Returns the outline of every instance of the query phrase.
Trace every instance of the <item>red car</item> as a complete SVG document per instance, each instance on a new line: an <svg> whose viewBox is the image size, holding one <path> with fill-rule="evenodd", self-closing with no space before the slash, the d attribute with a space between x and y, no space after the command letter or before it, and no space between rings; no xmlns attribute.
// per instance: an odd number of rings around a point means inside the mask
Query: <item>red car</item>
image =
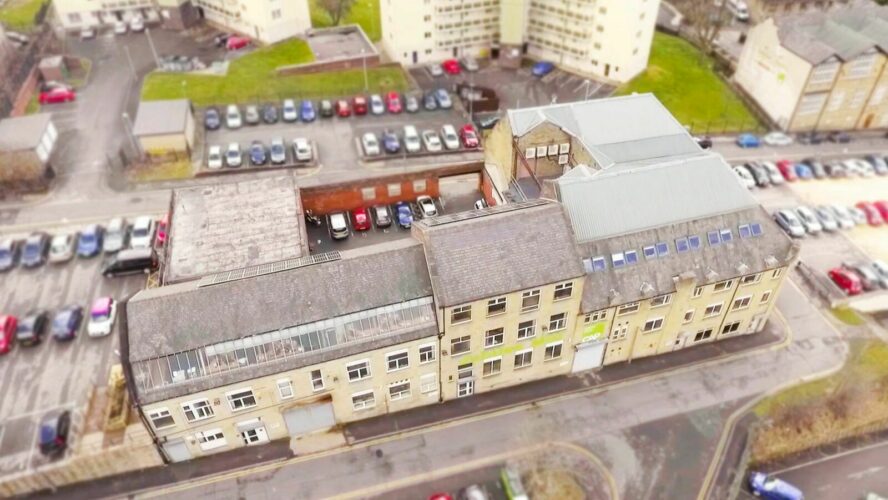
<svg viewBox="0 0 888 500"><path fill-rule="evenodd" d="M17 327L17 317L6 315L4 316L0 316L0 354L5 354L10 351L14 341Z"/></svg>
<svg viewBox="0 0 888 500"><path fill-rule="evenodd" d="M169 214L167 214L158 222L156 232L156 246L160 247L164 245L168 235Z"/></svg>
<svg viewBox="0 0 888 500"><path fill-rule="evenodd" d="M73 89L65 87L55 87L41 92L39 96L39 103L42 104L57 103L70 102L76 100L76 93Z"/></svg>
<svg viewBox="0 0 888 500"><path fill-rule="evenodd" d="M873 205L885 221L888 223L888 201L881 200L873 202Z"/></svg>
<svg viewBox="0 0 888 500"><path fill-rule="evenodd" d="M232 36L227 39L226 44L226 49L230 51L238 50L244 48L250 44L250 39L245 37L236 36Z"/></svg>
<svg viewBox="0 0 888 500"><path fill-rule="evenodd" d="M353 100L353 107L355 115L367 115L367 102L365 96L356 96Z"/></svg>
<svg viewBox="0 0 888 500"><path fill-rule="evenodd" d="M389 113L396 114L401 113L403 108L402 107L401 99L400 95L396 92L389 92L386 96L387 109Z"/></svg>
<svg viewBox="0 0 888 500"><path fill-rule="evenodd" d="M454 59L449 59L444 61L441 65L445 72L452 75L459 75L461 72L461 66L458 60Z"/></svg>
<svg viewBox="0 0 888 500"><path fill-rule="evenodd" d="M479 147L480 143L476 130L472 124L465 124L460 130L460 136L465 147L468 148L475 148Z"/></svg>
<svg viewBox="0 0 888 500"><path fill-rule="evenodd" d="M838 287L849 295L856 295L862 293L862 284L858 276L848 269L842 268L836 268L829 270L828 275Z"/></svg>
<svg viewBox="0 0 888 500"><path fill-rule="evenodd" d="M356 231L365 231L370 229L370 218L368 212L365 208L361 207L356 209L352 211L353 226Z"/></svg>
<svg viewBox="0 0 888 500"><path fill-rule="evenodd" d="M874 205L868 202L859 202L855 206L864 212L866 216L868 224L872 226L880 226L884 222L883 217L878 210Z"/></svg>
<svg viewBox="0 0 888 500"><path fill-rule="evenodd" d="M344 100L339 100L336 104L336 112L338 116L343 118L351 116L351 109L348 101Z"/></svg>
<svg viewBox="0 0 888 500"><path fill-rule="evenodd" d="M796 181L798 177L797 176L794 167L793 163L789 160L781 160L777 162L777 167L787 182L791 182Z"/></svg>

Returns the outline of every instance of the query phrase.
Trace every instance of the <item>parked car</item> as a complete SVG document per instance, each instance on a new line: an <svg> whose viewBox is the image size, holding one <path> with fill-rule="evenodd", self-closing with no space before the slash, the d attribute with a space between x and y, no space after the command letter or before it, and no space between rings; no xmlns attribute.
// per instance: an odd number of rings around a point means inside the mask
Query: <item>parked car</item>
<svg viewBox="0 0 888 500"><path fill-rule="evenodd" d="M432 152L438 152L442 151L442 144L440 139L436 132L432 130L424 130L422 133L422 139L425 147L427 151Z"/></svg>
<svg viewBox="0 0 888 500"><path fill-rule="evenodd" d="M412 125L406 125L404 128L404 144L405 150L409 153L419 152L421 149L421 141L417 129Z"/></svg>
<svg viewBox="0 0 888 500"><path fill-rule="evenodd" d="M104 236L103 249L106 254L116 252L122 249L127 245L128 233L126 222L124 218L114 218L109 222Z"/></svg>
<svg viewBox="0 0 888 500"><path fill-rule="evenodd" d="M760 146L760 141L756 135L746 133L739 135L736 139L736 143L739 147L744 148L756 148Z"/></svg>
<svg viewBox="0 0 888 500"><path fill-rule="evenodd" d="M395 114L401 113L403 109L401 101L401 96L396 92L389 92L386 96L386 106L388 113Z"/></svg>
<svg viewBox="0 0 888 500"><path fill-rule="evenodd" d="M250 39L245 37L237 36L230 36L226 42L226 49L230 51L240 50L246 47L250 44Z"/></svg>
<svg viewBox="0 0 888 500"><path fill-rule="evenodd" d="M835 143L851 143L851 137L848 133L840 131L830 132L827 136L827 141Z"/></svg>
<svg viewBox="0 0 888 500"><path fill-rule="evenodd" d="M39 451L44 455L49 456L60 455L67 447L70 424L70 413L68 410L60 411L56 410L42 417L39 427L38 436Z"/></svg>
<svg viewBox="0 0 888 500"><path fill-rule="evenodd" d="M733 167L734 172L738 178L739 182L745 187L749 189L754 188L756 184L755 180L750 172L743 165L738 165Z"/></svg>
<svg viewBox="0 0 888 500"><path fill-rule="evenodd" d="M452 125L448 124L442 125L441 133L441 137L443 141L445 147L449 150L455 150L460 148L460 141L455 129Z"/></svg>
<svg viewBox="0 0 888 500"><path fill-rule="evenodd" d="M363 151L366 156L376 156L380 154L380 147L379 142L375 134L371 132L363 133L361 140Z"/></svg>
<svg viewBox="0 0 888 500"><path fill-rule="evenodd" d="M815 208L815 211L824 231L829 232L833 232L839 230L839 224L832 210L825 206L822 205Z"/></svg>
<svg viewBox="0 0 888 500"><path fill-rule="evenodd" d="M776 163L777 167L784 179L789 182L793 182L797 180L797 176L793 166L792 162L788 160L781 160Z"/></svg>
<svg viewBox="0 0 888 500"><path fill-rule="evenodd" d="M258 140L254 140L251 144L249 154L250 161L252 165L257 166L265 165L268 161L268 157L266 149L264 145Z"/></svg>
<svg viewBox="0 0 888 500"><path fill-rule="evenodd" d="M815 212L807 206L800 206L796 209L796 213L806 232L813 235L819 233L823 230L823 227Z"/></svg>
<svg viewBox="0 0 888 500"><path fill-rule="evenodd" d="M204 117L204 125L207 130L216 130L220 128L221 124L221 120L220 115L218 109L214 107L211 107L206 109Z"/></svg>
<svg viewBox="0 0 888 500"><path fill-rule="evenodd" d="M415 113L419 111L419 99L414 95L406 95L404 100L406 101L404 105L405 109L408 113Z"/></svg>
<svg viewBox="0 0 888 500"><path fill-rule="evenodd" d="M810 180L814 178L813 170L806 164L802 163L796 163L792 166L798 179L805 180Z"/></svg>
<svg viewBox="0 0 888 500"><path fill-rule="evenodd" d="M854 223L852 218L847 208L843 205L834 204L830 206L830 207L835 217L840 229L849 229L854 227Z"/></svg>
<svg viewBox="0 0 888 500"><path fill-rule="evenodd" d="M362 115L366 115L368 111L367 99L363 96L356 96L353 100L353 111L356 116Z"/></svg>
<svg viewBox="0 0 888 500"><path fill-rule="evenodd" d="M305 162L311 161L313 155L311 146L309 142L306 138L299 137L293 140L293 150L296 161Z"/></svg>
<svg viewBox="0 0 888 500"><path fill-rule="evenodd" d="M854 158L856 159L849 159L844 161L843 164L849 176L871 177L875 176L875 171L871 164L862 160Z"/></svg>
<svg viewBox="0 0 888 500"><path fill-rule="evenodd" d="M7 354L11 349L16 339L15 335L17 329L18 321L15 316L8 315L0 316L0 354Z"/></svg>
<svg viewBox="0 0 888 500"><path fill-rule="evenodd" d="M84 27L86 28L81 29L79 36L81 40L88 40L92 39L96 37L96 32L94 28L88 27Z"/></svg>
<svg viewBox="0 0 888 500"><path fill-rule="evenodd" d="M235 35L231 33L220 33L215 36L213 40L215 46L220 48L225 47L227 41L231 36Z"/></svg>
<svg viewBox="0 0 888 500"><path fill-rule="evenodd" d="M265 105L262 109L262 119L264 123L268 124L272 124L277 123L279 119L278 108L273 105Z"/></svg>
<svg viewBox="0 0 888 500"><path fill-rule="evenodd" d="M785 481L761 472L751 472L748 479L748 485L753 494L769 500L803 500L803 494L798 488Z"/></svg>
<svg viewBox="0 0 888 500"><path fill-rule="evenodd" d="M868 222L867 216L865 212L856 206L852 206L847 208L855 225L867 224Z"/></svg>
<svg viewBox="0 0 888 500"><path fill-rule="evenodd" d="M299 117L297 109L294 100L290 99L285 99L282 104L282 111L281 113L283 122L297 122Z"/></svg>
<svg viewBox="0 0 888 500"><path fill-rule="evenodd" d="M49 246L49 237L44 233L32 233L26 240L21 258L21 264L26 268L30 268L37 267L44 264L48 258Z"/></svg>
<svg viewBox="0 0 888 500"><path fill-rule="evenodd" d="M820 144L825 140L822 134L815 132L808 132L806 133L801 133L797 135L797 140L799 143L809 145L807 144L814 145Z"/></svg>
<svg viewBox="0 0 888 500"><path fill-rule="evenodd" d="M35 309L28 312L24 318L19 321L16 330L16 341L23 346L31 346L39 344L43 338L48 320L48 313L43 310L37 310Z"/></svg>
<svg viewBox="0 0 888 500"><path fill-rule="evenodd" d="M56 235L51 239L49 255L49 262L54 263L61 263L66 262L72 259L75 253L75 242L78 235L76 234L64 234Z"/></svg>
<svg viewBox="0 0 888 500"><path fill-rule="evenodd" d="M76 98L76 92L73 88L57 87L49 90L40 92L38 100L41 105L48 104L70 102L74 101Z"/></svg>
<svg viewBox="0 0 888 500"><path fill-rule="evenodd" d="M829 278L844 292L849 295L855 295L860 294L863 290L862 283L856 274L845 268L834 268L828 271Z"/></svg>
<svg viewBox="0 0 888 500"><path fill-rule="evenodd" d="M99 254L102 250L103 228L95 223L87 226L81 231L78 239L76 252L78 257L87 258L93 257Z"/></svg>
<svg viewBox="0 0 888 500"><path fill-rule="evenodd" d="M459 63L456 59L448 59L442 62L441 66L446 73L453 75L457 75L461 73L461 67Z"/></svg>
<svg viewBox="0 0 888 500"><path fill-rule="evenodd" d="M271 163L277 165L286 163L286 150L283 138L279 137L276 137L271 140L270 147L270 159Z"/></svg>
<svg viewBox="0 0 888 500"><path fill-rule="evenodd" d="M102 271L103 276L107 278L112 278L117 276L143 273L147 274L157 269L157 257L155 251L151 248L139 248L123 250L112 256L104 265Z"/></svg>
<svg viewBox="0 0 888 500"><path fill-rule="evenodd" d="M423 100L423 108L427 111L433 111L437 109L438 105L437 101L433 92L429 92L424 95Z"/></svg>
<svg viewBox="0 0 888 500"><path fill-rule="evenodd" d="M881 200L873 202L873 206L878 210L883 219L888 223L888 201L884 200Z"/></svg>
<svg viewBox="0 0 888 500"><path fill-rule="evenodd" d="M412 211L409 206L406 202L398 202L395 206L398 223L399 226L404 229L408 229L412 226L413 216Z"/></svg>
<svg viewBox="0 0 888 500"><path fill-rule="evenodd" d="M765 161L761 163L763 168L767 171L771 184L778 185L785 183L785 178L777 167L773 162Z"/></svg>
<svg viewBox="0 0 888 500"><path fill-rule="evenodd" d="M369 99L369 104L370 112L374 115L381 115L385 113L386 109L383 100L380 95L376 94L372 94Z"/></svg>
<svg viewBox="0 0 888 500"><path fill-rule="evenodd" d="M864 291L869 291L876 290L881 288L880 279L876 272L865 262L843 262L842 267L856 274L861 283Z"/></svg>
<svg viewBox="0 0 888 500"><path fill-rule="evenodd" d="M830 161L825 164L825 168L827 173L830 178L843 178L848 176L848 173L844 166L841 162L837 161Z"/></svg>
<svg viewBox="0 0 888 500"><path fill-rule="evenodd" d="M323 118L329 118L334 116L334 108L332 102L326 99L321 101L320 100L319 109L319 115Z"/></svg>
<svg viewBox="0 0 888 500"><path fill-rule="evenodd" d="M871 267L879 277L881 283L884 288L888 288L888 264L881 260L875 260L871 263Z"/></svg>
<svg viewBox="0 0 888 500"><path fill-rule="evenodd" d="M539 61L532 66L531 71L532 75L536 77L542 77L548 74L553 71L555 66L552 62L546 61Z"/></svg>
<svg viewBox="0 0 888 500"><path fill-rule="evenodd" d="M52 323L51 332L54 339L58 341L62 341L73 340L82 323L83 315L83 307L76 305L70 305L58 311L55 315Z"/></svg>
<svg viewBox="0 0 888 500"><path fill-rule="evenodd" d="M170 218L168 212L161 217L157 223L156 230L155 246L162 247L165 243L168 237L169 223Z"/></svg>
<svg viewBox="0 0 888 500"><path fill-rule="evenodd" d="M479 147L480 143L477 132L472 124L465 124L460 130L460 136L462 140L464 147L473 149Z"/></svg>
<svg viewBox="0 0 888 500"><path fill-rule="evenodd" d="M744 164L747 168L752 174L758 187L768 187L771 183L768 171L764 166L756 162L751 162Z"/></svg>
<svg viewBox="0 0 888 500"><path fill-rule="evenodd" d="M388 227L392 225L392 220L390 210L387 205L377 205L372 207L372 212L376 222L376 227Z"/></svg>
<svg viewBox="0 0 888 500"><path fill-rule="evenodd" d="M221 146L217 145L213 145L208 148L207 165L208 169L220 169L223 165L223 158Z"/></svg>
<svg viewBox="0 0 888 500"><path fill-rule="evenodd" d="M777 211L774 215L774 218L777 224L790 236L800 238L805 236L806 232L804 227L801 222L793 211L786 209Z"/></svg>
<svg viewBox="0 0 888 500"><path fill-rule="evenodd" d="M814 176L818 179L820 179L828 177L824 164L822 162L812 159L806 159L802 162L810 167Z"/></svg>
<svg viewBox="0 0 888 500"><path fill-rule="evenodd" d="M351 116L351 110L348 101L344 100L340 100L336 102L336 113L338 116L343 118Z"/></svg>
<svg viewBox="0 0 888 500"><path fill-rule="evenodd" d="M474 57L468 56L462 57L461 63L464 69L469 72L475 72L479 70L479 65L477 61Z"/></svg>
<svg viewBox="0 0 888 500"><path fill-rule="evenodd" d="M383 147L386 152L390 154L395 154L399 152L401 147L399 139L395 133L387 130L382 135L382 141Z"/></svg>
<svg viewBox="0 0 888 500"><path fill-rule="evenodd" d="M866 202L858 202L855 207L861 210L865 215L867 223L872 226L880 226L885 222L883 218L879 212L873 204Z"/></svg>
<svg viewBox="0 0 888 500"><path fill-rule="evenodd" d="M20 255L21 244L18 240L8 238L0 241L0 272L8 271L17 265Z"/></svg>
<svg viewBox="0 0 888 500"><path fill-rule="evenodd" d="M302 100L300 108L300 117L303 122L313 122L316 118L316 112L314 107L314 103L310 100Z"/></svg>
<svg viewBox="0 0 888 500"><path fill-rule="evenodd" d="M880 156L876 155L868 155L863 159L871 164L876 174L880 175L884 175L888 174L888 164L885 159Z"/></svg>
<svg viewBox="0 0 888 500"><path fill-rule="evenodd" d="M344 213L340 212L336 212L329 215L329 225L332 238L338 240L347 238L349 235L349 229L347 224L347 220Z"/></svg>
<svg viewBox="0 0 888 500"><path fill-rule="evenodd" d="M155 230L155 223L153 218L149 216L140 216L135 219L131 233L130 244L130 248L137 249L150 248L152 243Z"/></svg>
<svg viewBox="0 0 888 500"><path fill-rule="evenodd" d="M128 31L128 25L123 21L115 21L113 28L113 33L116 35L125 35Z"/></svg>
<svg viewBox="0 0 888 500"><path fill-rule="evenodd" d="M417 203L424 218L429 217L437 216L438 214L436 206L433 199L430 196L424 195L417 198Z"/></svg>
<svg viewBox="0 0 888 500"><path fill-rule="evenodd" d="M695 141L701 149L711 149L713 142L709 136L693 136Z"/></svg>
<svg viewBox="0 0 888 500"><path fill-rule="evenodd" d="M772 131L765 135L762 140L766 144L772 146L786 146L791 145L793 141L792 137L782 132L778 131Z"/></svg>
<svg viewBox="0 0 888 500"><path fill-rule="evenodd" d="M230 129L239 129L242 125L242 119L241 114L239 108L235 105L228 105L226 111L226 126Z"/></svg>
<svg viewBox="0 0 888 500"><path fill-rule="evenodd" d="M145 27L144 20L141 16L134 16L130 21L130 27L131 31L138 33L144 31Z"/></svg>
<svg viewBox="0 0 888 500"><path fill-rule="evenodd" d="M352 214L352 218L353 228L357 231L365 231L371 229L370 217L366 208L361 207L353 210L351 214Z"/></svg>
<svg viewBox="0 0 888 500"><path fill-rule="evenodd" d="M443 109L448 109L452 108L452 101L448 92L445 89L439 88L434 91L435 98L439 107Z"/></svg>
<svg viewBox="0 0 888 500"><path fill-rule="evenodd" d="M225 156L225 162L228 167L235 168L242 166L242 154L239 143L231 142L228 147Z"/></svg>
<svg viewBox="0 0 888 500"><path fill-rule="evenodd" d="M254 105L248 105L245 109L244 118L244 122L249 125L257 125L260 123L261 119L258 106Z"/></svg>
<svg viewBox="0 0 888 500"><path fill-rule="evenodd" d="M117 303L112 297L100 297L93 302L90 311L89 321L87 325L87 332L90 337L97 337L106 336L111 333L116 318L117 310Z"/></svg>
<svg viewBox="0 0 888 500"><path fill-rule="evenodd" d="M438 77L444 75L444 71L441 65L433 63L434 64L431 64L427 65L427 69L432 76L434 77Z"/></svg>

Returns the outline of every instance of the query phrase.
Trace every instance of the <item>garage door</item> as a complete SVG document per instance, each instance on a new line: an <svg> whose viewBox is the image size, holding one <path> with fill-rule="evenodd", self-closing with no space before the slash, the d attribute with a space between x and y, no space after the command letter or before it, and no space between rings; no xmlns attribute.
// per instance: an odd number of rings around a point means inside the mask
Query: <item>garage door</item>
<svg viewBox="0 0 888 500"><path fill-rule="evenodd" d="M605 345L607 343L600 341L594 341L577 344L577 351L573 361L572 373L588 370L599 367L602 363Z"/></svg>
<svg viewBox="0 0 888 500"><path fill-rule="evenodd" d="M297 436L332 427L335 423L333 408L332 403L323 403L286 410L283 414L290 436Z"/></svg>
<svg viewBox="0 0 888 500"><path fill-rule="evenodd" d="M169 441L163 444L163 449L170 461L175 462L179 462L191 459L191 454L184 440L178 439L179 440Z"/></svg>
<svg viewBox="0 0 888 500"><path fill-rule="evenodd" d="M481 184L480 173L464 174L451 176L447 176L439 178L439 188L440 196L446 199L450 197L477 197Z"/></svg>

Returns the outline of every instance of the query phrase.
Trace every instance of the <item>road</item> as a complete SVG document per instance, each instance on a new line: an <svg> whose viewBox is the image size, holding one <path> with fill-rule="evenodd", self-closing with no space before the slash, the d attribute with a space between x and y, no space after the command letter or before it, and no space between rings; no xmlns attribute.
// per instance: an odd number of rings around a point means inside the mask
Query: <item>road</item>
<svg viewBox="0 0 888 500"><path fill-rule="evenodd" d="M888 497L888 442L883 442L861 449L819 459L773 473L779 477L799 487L804 491L806 500L830 500L839 498L862 499L868 493L872 492Z"/></svg>

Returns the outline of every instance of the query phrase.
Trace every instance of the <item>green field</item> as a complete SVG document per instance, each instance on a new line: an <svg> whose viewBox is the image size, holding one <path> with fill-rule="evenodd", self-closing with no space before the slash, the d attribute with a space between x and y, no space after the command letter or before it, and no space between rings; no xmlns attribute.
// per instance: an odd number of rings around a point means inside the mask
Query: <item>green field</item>
<svg viewBox="0 0 888 500"><path fill-rule="evenodd" d="M30 31L35 25L35 18L42 5L46 0L8 0L0 9L0 22L6 27L11 30L25 32Z"/></svg>
<svg viewBox="0 0 888 500"><path fill-rule="evenodd" d="M678 120L698 133L710 131L714 133L755 129L760 124L756 118L739 98L714 72L712 61L684 39L657 32L654 38L649 63L646 71L617 90L617 95L653 92L675 116Z"/></svg>
<svg viewBox="0 0 888 500"><path fill-rule="evenodd" d="M379 10L379 0L357 0L348 14L341 20L340 25L355 24L359 24L372 41L377 41L381 39L381 32ZM310 6L312 25L317 28L330 27L332 23L329 15L318 6L318 0L311 0Z"/></svg>
<svg viewBox="0 0 888 500"><path fill-rule="evenodd" d="M307 44L301 40L289 40L281 43L262 48L231 62L227 76L199 75L154 72L145 78L142 91L142 99L149 100L188 98L197 106L264 101L277 101L287 98L310 98L333 97L364 92L364 78L362 69L280 77L274 73L277 66L310 62L313 57ZM367 71L370 91L405 90L409 86L401 68L374 68Z"/></svg>

